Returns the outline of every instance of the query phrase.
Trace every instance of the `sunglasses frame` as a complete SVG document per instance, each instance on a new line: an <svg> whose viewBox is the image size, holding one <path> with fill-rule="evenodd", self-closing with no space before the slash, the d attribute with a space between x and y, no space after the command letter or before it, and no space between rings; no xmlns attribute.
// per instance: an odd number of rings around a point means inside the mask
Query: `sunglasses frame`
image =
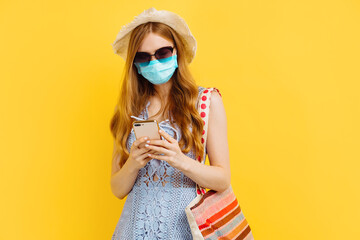
<svg viewBox="0 0 360 240"><path fill-rule="evenodd" d="M173 55L174 48L176 47L170 46L166 46L162 47L156 50L154 54L151 54L147 52L136 52L133 63L141 63L150 62L151 60L151 56L156 56L154 57L158 60L165 59L163 58L158 58L157 55L159 51L165 48L169 49ZM147 61L141 62L137 62L135 61L136 57L136 53L137 55L138 53L147 54L147 56L149 60Z"/></svg>

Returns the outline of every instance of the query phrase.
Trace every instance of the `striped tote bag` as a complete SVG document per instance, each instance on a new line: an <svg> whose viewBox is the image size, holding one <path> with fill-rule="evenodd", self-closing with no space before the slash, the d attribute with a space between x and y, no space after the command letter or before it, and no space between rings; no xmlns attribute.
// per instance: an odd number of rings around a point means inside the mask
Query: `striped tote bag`
<svg viewBox="0 0 360 240"><path fill-rule="evenodd" d="M222 192L218 192L213 190L206 191L206 189L196 184L197 192L197 196L188 205L185 209L186 216L189 223L192 234L194 240L213 240L217 239L228 240L232 239L249 240L253 240L254 238L248 222L245 218L234 193L231 186L226 190ZM205 148L206 144L208 121L211 91L215 90L221 95L217 88L208 88L202 92L198 101L198 110L205 123L204 128L202 141ZM205 159L203 159L201 163L205 164Z"/></svg>

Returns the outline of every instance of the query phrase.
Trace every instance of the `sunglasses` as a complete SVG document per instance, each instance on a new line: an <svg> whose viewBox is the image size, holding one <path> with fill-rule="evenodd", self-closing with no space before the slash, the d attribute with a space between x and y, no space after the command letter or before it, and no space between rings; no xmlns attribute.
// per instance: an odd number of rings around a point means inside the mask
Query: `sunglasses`
<svg viewBox="0 0 360 240"><path fill-rule="evenodd" d="M166 46L156 50L156 52L152 55L146 52L137 52L135 55L134 59L134 63L141 63L148 62L151 60L151 56L155 56L155 58L159 60L167 58L172 56L173 50L174 48L170 46Z"/></svg>

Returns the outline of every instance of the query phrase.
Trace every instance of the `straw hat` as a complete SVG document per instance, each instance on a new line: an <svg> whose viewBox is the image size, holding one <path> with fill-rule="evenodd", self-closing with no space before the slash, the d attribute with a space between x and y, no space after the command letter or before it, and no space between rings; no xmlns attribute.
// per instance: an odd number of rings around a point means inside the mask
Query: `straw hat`
<svg viewBox="0 0 360 240"><path fill-rule="evenodd" d="M178 34L182 36L185 41L185 47L187 62L191 63L196 54L197 45L196 41L184 19L178 15L172 12L164 10L157 10L152 7L144 11L133 19L131 22L123 26L120 31L117 35L115 40L112 44L113 49L115 54L119 55L126 61L128 47L131 31L138 26L144 23L149 22L160 22L165 24L169 26L175 30Z"/></svg>

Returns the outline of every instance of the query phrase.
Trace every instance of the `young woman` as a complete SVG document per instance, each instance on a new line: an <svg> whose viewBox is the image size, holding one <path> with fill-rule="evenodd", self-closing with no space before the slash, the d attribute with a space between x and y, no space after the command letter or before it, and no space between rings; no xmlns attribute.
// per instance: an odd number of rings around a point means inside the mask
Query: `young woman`
<svg viewBox="0 0 360 240"><path fill-rule="evenodd" d="M114 137L114 147L111 177L111 189L114 195L120 199L127 198L122 212L111 239L179 239L184 240L193 239L184 209L196 196L196 183L203 187L220 191L226 190L230 185L230 169L225 110L218 90L212 92L206 150L202 145L203 121L197 109L198 98L205 88L195 84L188 67L195 55L196 42L184 20L172 12L150 8L138 16L130 23L122 28L113 45L115 52L125 59L124 75L120 95L111 124L111 130ZM133 120L145 120L156 119L161 129L162 140L147 139L143 137L136 140L132 127ZM207 152L210 165L201 164L200 160L206 157Z"/></svg>

